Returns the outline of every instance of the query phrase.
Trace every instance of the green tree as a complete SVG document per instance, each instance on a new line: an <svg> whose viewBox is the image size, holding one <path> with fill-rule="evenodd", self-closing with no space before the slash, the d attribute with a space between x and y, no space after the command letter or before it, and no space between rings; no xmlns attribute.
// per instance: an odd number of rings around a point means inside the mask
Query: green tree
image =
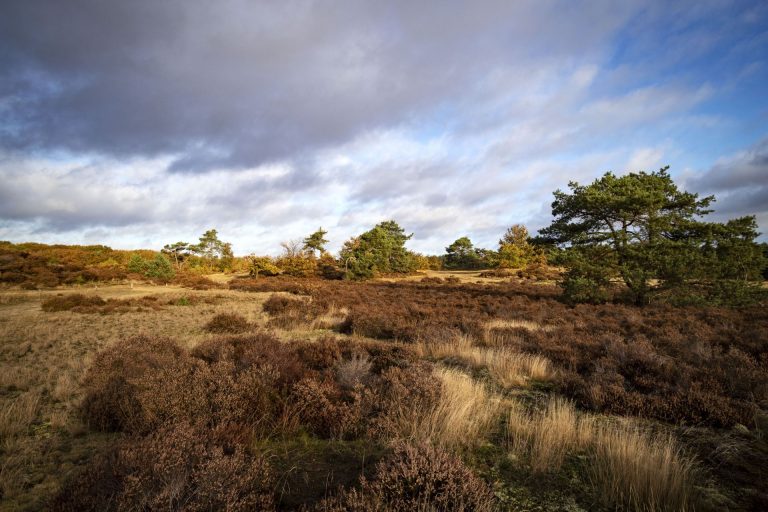
<svg viewBox="0 0 768 512"><path fill-rule="evenodd" d="M130 259L127 266L129 272L140 274L151 279L162 280L170 280L174 275L174 271L170 262L166 256L162 254L158 254L151 260L145 260L138 254L133 254Z"/></svg>
<svg viewBox="0 0 768 512"><path fill-rule="evenodd" d="M318 253L321 254L325 252L325 246L329 241L323 237L328 233L320 227L319 229L303 240L303 249L312 254Z"/></svg>
<svg viewBox="0 0 768 512"><path fill-rule="evenodd" d="M569 183L570 193L557 190L552 205L553 223L541 231L542 240L567 249L563 261L568 271L563 285L566 297L574 301L601 301L606 299L606 288L611 279L620 279L627 287L631 300L638 304L646 304L654 291L668 290L694 284L712 289L721 286L725 281L746 283L758 276L763 267L762 257L754 240L757 235L754 217L746 217L721 224L698 220L709 212L714 196L699 198L697 194L679 191L665 167L656 172L638 172L619 177L609 172L586 187L574 182ZM660 280L659 286L652 286L652 280Z"/></svg>
<svg viewBox="0 0 768 512"><path fill-rule="evenodd" d="M353 279L366 279L382 273L410 273L416 268L416 261L412 253L405 248L405 244L413 235L406 235L404 230L394 221L386 221L378 224L372 229L347 241L342 248L340 255L347 277Z"/></svg>
<svg viewBox="0 0 768 512"><path fill-rule="evenodd" d="M132 273L143 274L146 268L146 261L138 254L133 253L131 256L127 265L127 270Z"/></svg>
<svg viewBox="0 0 768 512"><path fill-rule="evenodd" d="M189 246L190 251L200 256L205 261L204 266L208 268L215 267L222 271L230 269L234 258L231 243L224 242L218 238L218 233L216 229L209 229L199 239L199 244Z"/></svg>
<svg viewBox="0 0 768 512"><path fill-rule="evenodd" d="M192 247L193 251L206 259L215 259L221 257L224 252L226 243L221 241L218 237L218 233L216 229L209 229L199 239L199 243L193 246Z"/></svg>
<svg viewBox="0 0 768 512"><path fill-rule="evenodd" d="M170 261L164 254L157 254L153 260L146 262L144 273L145 276L154 279L166 281L174 277L174 270Z"/></svg>
<svg viewBox="0 0 768 512"><path fill-rule="evenodd" d="M532 264L546 264L546 259L542 250L531 243L527 228L523 225L519 224L515 224L508 229L499 241L498 260L498 266L505 268L522 268Z"/></svg>
<svg viewBox="0 0 768 512"><path fill-rule="evenodd" d="M177 268L180 268L183 263L190 255L190 244L181 241L171 244L166 244L161 251L163 253L167 255L173 259Z"/></svg>
<svg viewBox="0 0 768 512"><path fill-rule="evenodd" d="M446 254L444 260L445 267L451 269L475 269L481 267L481 260L469 237L464 236L456 240L446 248Z"/></svg>

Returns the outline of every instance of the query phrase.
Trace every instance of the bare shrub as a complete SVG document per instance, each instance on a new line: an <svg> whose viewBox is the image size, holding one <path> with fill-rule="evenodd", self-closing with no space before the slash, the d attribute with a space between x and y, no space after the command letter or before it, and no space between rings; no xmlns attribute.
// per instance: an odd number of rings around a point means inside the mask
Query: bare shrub
<svg viewBox="0 0 768 512"><path fill-rule="evenodd" d="M236 334L248 331L251 327L250 323L243 316L236 313L218 313L205 326L205 330L214 333L225 333Z"/></svg>
<svg viewBox="0 0 768 512"><path fill-rule="evenodd" d="M336 378L338 383L344 388L349 389L353 389L366 383L371 374L371 370L372 364L369 359L367 354L355 353L351 358L340 361L336 364Z"/></svg>

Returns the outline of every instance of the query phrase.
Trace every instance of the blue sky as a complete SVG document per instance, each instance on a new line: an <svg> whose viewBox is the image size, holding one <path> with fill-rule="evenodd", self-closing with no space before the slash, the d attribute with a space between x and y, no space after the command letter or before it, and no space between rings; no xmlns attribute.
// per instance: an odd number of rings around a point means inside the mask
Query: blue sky
<svg viewBox="0 0 768 512"><path fill-rule="evenodd" d="M177 240L191 241L212 226L241 253L277 254L281 241L303 237L321 225L328 230L332 249L381 220L393 218L413 234L412 249L438 254L455 239L468 234L479 246L492 247L509 224L524 223L533 231L549 223L552 191L572 181L589 182L606 172L653 170L667 164L683 189L717 196L715 219L755 214L762 231L768 231L768 6L763 2L620 2L524 1L428 2L288 1L277 4L230 0L215 3L186 1L105 3L94 0L5 2L0 36L0 239L57 243L102 243L121 248L156 248Z"/></svg>

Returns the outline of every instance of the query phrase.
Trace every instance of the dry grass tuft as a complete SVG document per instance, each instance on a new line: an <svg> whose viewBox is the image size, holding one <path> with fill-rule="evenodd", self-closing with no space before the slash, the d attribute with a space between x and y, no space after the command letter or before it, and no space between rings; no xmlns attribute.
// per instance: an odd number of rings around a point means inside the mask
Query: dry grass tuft
<svg viewBox="0 0 768 512"><path fill-rule="evenodd" d="M532 470L537 473L556 470L561 467L567 454L575 450L583 449L591 440L593 423L590 417L579 417L569 401L559 398L550 399L544 410L533 414L527 413L518 405L511 408L508 419L508 438L512 451L520 455L530 456Z"/></svg>
<svg viewBox="0 0 768 512"><path fill-rule="evenodd" d="M7 439L26 430L37 418L41 397L41 393L37 390L25 392L12 401L9 406L3 408L0 412L0 439Z"/></svg>
<svg viewBox="0 0 768 512"><path fill-rule="evenodd" d="M518 456L528 457L533 471L539 473L558 470L569 453L589 451L591 455L588 469L594 485L605 504L620 509L645 511L666 510L684 511L692 509L693 482L696 474L696 463L681 452L671 436L653 436L638 429L628 422L598 426L592 415L578 415L571 402L560 398L552 398L542 412L527 414L518 404L510 410L507 429L510 450Z"/></svg>
<svg viewBox="0 0 768 512"><path fill-rule="evenodd" d="M427 411L413 411L403 429L404 436L421 441L430 441L440 446L455 447L474 444L485 438L501 410L501 398L489 392L485 386L462 372L452 369L439 368L434 371L442 386L440 396L436 404Z"/></svg>
<svg viewBox="0 0 768 512"><path fill-rule="evenodd" d="M335 330L339 330L342 325L345 321L349 313L349 309L342 307L341 308L334 305L331 305L328 310L313 320L311 325L311 329Z"/></svg>
<svg viewBox="0 0 768 512"><path fill-rule="evenodd" d="M554 331L557 327L550 325L543 325L537 322L523 319L501 319L497 318L487 322L482 326L481 341L483 345L491 347L502 347L506 346L516 347L522 345L525 339L527 333L532 333L541 332L546 333Z"/></svg>
<svg viewBox="0 0 768 512"><path fill-rule="evenodd" d="M684 455L670 436L653 436L627 426L622 428L604 427L596 430L593 441L595 452L590 471L593 482L606 503L622 508L640 511L673 510L684 511L693 509L692 482L697 472L694 462Z"/></svg>
<svg viewBox="0 0 768 512"><path fill-rule="evenodd" d="M553 376L553 370L550 363L547 359L537 355L519 353L509 348L504 347L496 348L486 348L474 346L471 339L465 335L456 336L446 343L437 343L419 344L418 349L422 355L439 359L448 359L455 360L475 368L487 368L493 379L503 387L525 386L530 380L543 381L550 381Z"/></svg>

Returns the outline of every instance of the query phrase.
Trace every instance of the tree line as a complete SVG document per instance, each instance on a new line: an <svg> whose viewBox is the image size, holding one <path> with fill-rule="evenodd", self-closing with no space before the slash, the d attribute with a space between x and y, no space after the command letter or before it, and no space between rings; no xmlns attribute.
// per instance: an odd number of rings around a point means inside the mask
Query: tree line
<svg viewBox="0 0 768 512"><path fill-rule="evenodd" d="M722 222L705 221L715 196L702 197L680 190L665 167L655 172L641 172L618 176L608 172L588 185L569 182L569 191L555 190L552 205L553 222L533 237L521 223L511 226L500 239L496 249L477 248L466 235L447 246L443 255L424 255L409 250L405 245L412 237L395 220L387 220L345 242L336 257L326 250L328 232L320 228L303 239L281 243L284 252L278 257L251 255L245 258L234 258L230 243L219 240L216 229L207 230L196 244L181 242L166 245L154 260L132 259L131 268L150 277L165 277L180 269L201 272L246 270L254 277L285 275L300 277L317 276L330 279L366 279L389 274L406 274L425 269L453 269L458 270L535 268L550 265L565 269L559 282L566 300L573 303L602 303L616 298L637 304L646 304L654 300L663 300L678 304L746 304L754 301L766 276L767 244L759 244L755 216L749 216Z"/></svg>

